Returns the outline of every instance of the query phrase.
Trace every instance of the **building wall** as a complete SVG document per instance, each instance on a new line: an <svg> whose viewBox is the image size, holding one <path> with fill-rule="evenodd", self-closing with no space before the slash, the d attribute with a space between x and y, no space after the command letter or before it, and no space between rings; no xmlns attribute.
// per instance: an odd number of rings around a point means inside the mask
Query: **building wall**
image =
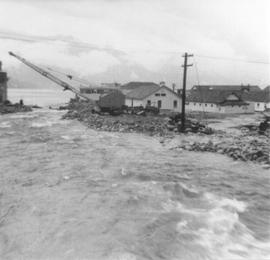
<svg viewBox="0 0 270 260"><path fill-rule="evenodd" d="M216 104L210 103L203 103L193 102L189 102L186 106L186 110L189 111L193 111L210 112L217 113L219 112L219 108Z"/></svg>
<svg viewBox="0 0 270 260"><path fill-rule="evenodd" d="M257 102L249 101L251 102L247 102L253 105L254 106L254 110L258 112L260 112L265 111L267 107L267 103L263 102ZM269 105L268 103L268 107L269 109Z"/></svg>
<svg viewBox="0 0 270 260"><path fill-rule="evenodd" d="M151 106L159 107L158 106L158 102L160 99L161 103L161 108L159 109L170 110L176 112L181 112L182 103L182 99L176 94L164 87L165 88L162 88L158 91L154 93L145 99L147 104L148 99L150 102L151 100ZM176 102L177 106L175 108L174 106L174 102Z"/></svg>
<svg viewBox="0 0 270 260"><path fill-rule="evenodd" d="M244 105L240 106L236 105L232 106L225 106L221 107L222 109L221 108L222 113L235 114L252 113L254 113L255 112L254 107L252 104L247 104L249 105Z"/></svg>
<svg viewBox="0 0 270 260"><path fill-rule="evenodd" d="M214 113L228 113L232 114L237 113L254 113L254 105L252 104L247 105L238 107L240 106L236 105L232 106L221 106L214 104L209 103L205 103L189 102L188 106L187 104L186 106L186 110L189 111L211 112Z"/></svg>
<svg viewBox="0 0 270 260"><path fill-rule="evenodd" d="M133 99L133 106L141 106L145 107L148 103L149 100L151 106L159 107L158 106L158 102L160 99L161 103L161 110L170 110L176 112L181 112L181 106L182 102L181 98L164 87L146 98L142 100L139 100ZM126 98L125 105L126 105L130 107L132 106L132 99L128 98ZM177 106L175 108L174 103L176 101Z"/></svg>
<svg viewBox="0 0 270 260"><path fill-rule="evenodd" d="M7 100L7 83L8 79L7 77L7 73L5 72L0 71L0 102L3 102Z"/></svg>
<svg viewBox="0 0 270 260"><path fill-rule="evenodd" d="M125 100L125 105L129 107L134 107L141 106L145 107L146 105L146 101L144 100L140 100L132 99L134 100L127 98Z"/></svg>

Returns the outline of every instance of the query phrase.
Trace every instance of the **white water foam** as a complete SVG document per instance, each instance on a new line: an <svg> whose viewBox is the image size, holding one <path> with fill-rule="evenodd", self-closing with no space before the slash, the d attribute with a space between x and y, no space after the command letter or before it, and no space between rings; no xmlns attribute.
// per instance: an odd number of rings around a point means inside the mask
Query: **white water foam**
<svg viewBox="0 0 270 260"><path fill-rule="evenodd" d="M10 128L11 126L10 122L6 121L0 123L0 128Z"/></svg>
<svg viewBox="0 0 270 260"><path fill-rule="evenodd" d="M47 121L49 122L35 122L31 124L31 127L37 128L48 127L52 126L53 124L54 123Z"/></svg>
<svg viewBox="0 0 270 260"><path fill-rule="evenodd" d="M269 243L262 242L255 239L251 230L250 230L240 221L239 214L245 212L249 206L240 200L225 198L220 198L209 193L205 193L201 199L203 207L196 208L173 201L166 201L168 202L162 205L166 212L177 211L181 213L182 219L177 225L177 230L180 235L187 234L195 235L196 239L192 241L194 248L199 247L203 247L208 257L207 259L216 260L226 260L230 259L237 260L265 260L270 259L270 252Z"/></svg>

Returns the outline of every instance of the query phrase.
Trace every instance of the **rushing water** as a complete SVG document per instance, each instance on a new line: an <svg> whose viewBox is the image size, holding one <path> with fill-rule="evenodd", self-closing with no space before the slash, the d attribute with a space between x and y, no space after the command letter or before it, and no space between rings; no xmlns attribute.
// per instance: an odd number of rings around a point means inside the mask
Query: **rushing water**
<svg viewBox="0 0 270 260"><path fill-rule="evenodd" d="M39 88L33 89L8 88L8 98L12 103L16 103L20 101L22 99L26 105L33 105L46 106L63 103L68 102L70 98L74 98L74 94L72 92L68 91L63 91L62 88L56 85L57 86L53 89L41 89Z"/></svg>
<svg viewBox="0 0 270 260"><path fill-rule="evenodd" d="M269 228L269 172L257 165L233 161L225 156L205 153L183 152L170 150L157 139L137 134L127 134L96 132L85 127L78 122L61 120L62 112L41 110L28 113L0 116L0 189L0 259L169 259L212 259L248 259L257 260L270 259Z"/></svg>

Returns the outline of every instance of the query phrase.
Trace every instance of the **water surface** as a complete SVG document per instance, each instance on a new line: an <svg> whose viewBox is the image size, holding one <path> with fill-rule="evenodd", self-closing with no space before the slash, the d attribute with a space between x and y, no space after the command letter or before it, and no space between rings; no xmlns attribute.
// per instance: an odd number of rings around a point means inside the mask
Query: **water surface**
<svg viewBox="0 0 270 260"><path fill-rule="evenodd" d="M41 110L28 113L0 116L0 206L0 259L162 259L175 260L209 259L213 260L224 259L269 259L269 210L269 173L258 165L250 163L236 162L222 155L170 150L157 139L137 134L128 134L96 132L87 128L75 121L60 120L63 112L48 110Z"/></svg>

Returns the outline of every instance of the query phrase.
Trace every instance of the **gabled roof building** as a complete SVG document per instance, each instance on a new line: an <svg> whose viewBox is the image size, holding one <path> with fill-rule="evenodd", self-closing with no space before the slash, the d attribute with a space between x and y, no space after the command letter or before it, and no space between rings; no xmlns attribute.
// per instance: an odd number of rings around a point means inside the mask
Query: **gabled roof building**
<svg viewBox="0 0 270 260"><path fill-rule="evenodd" d="M196 90L192 90L187 98L187 102L186 106L187 110L192 111L197 111L217 113L226 113L230 114L241 113L254 113L254 106L243 100L241 96L240 91L236 91L208 90L200 91Z"/></svg>
<svg viewBox="0 0 270 260"><path fill-rule="evenodd" d="M158 108L164 111L169 110L167 111L181 112L181 105L182 107L181 97L171 89L167 87L164 83L160 85L150 82L131 82L122 86L122 90L124 89L126 92L126 99L125 104L130 107L134 107L141 106L145 107L148 106L153 106Z"/></svg>

